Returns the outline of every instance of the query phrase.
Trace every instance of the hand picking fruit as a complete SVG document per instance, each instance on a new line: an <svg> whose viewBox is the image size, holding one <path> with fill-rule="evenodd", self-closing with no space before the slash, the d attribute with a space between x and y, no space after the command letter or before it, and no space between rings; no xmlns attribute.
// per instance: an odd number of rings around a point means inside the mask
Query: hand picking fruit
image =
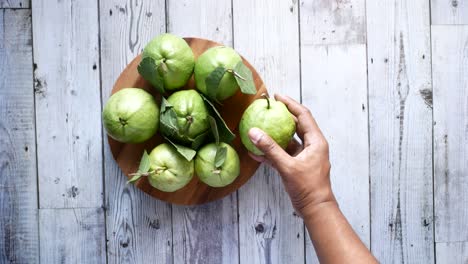
<svg viewBox="0 0 468 264"><path fill-rule="evenodd" d="M248 137L261 155L250 153L251 157L260 162L265 162L277 169L281 176L285 189L289 195L293 206L303 219L320 261L324 263L347 263L351 262L368 263L378 263L354 231L340 210L331 188L330 177L330 165L328 144L309 110L302 105L287 96L276 95L276 101L284 104L294 117L297 122L297 132L302 142L302 146L297 146L287 152L267 132L255 127L249 128Z"/></svg>

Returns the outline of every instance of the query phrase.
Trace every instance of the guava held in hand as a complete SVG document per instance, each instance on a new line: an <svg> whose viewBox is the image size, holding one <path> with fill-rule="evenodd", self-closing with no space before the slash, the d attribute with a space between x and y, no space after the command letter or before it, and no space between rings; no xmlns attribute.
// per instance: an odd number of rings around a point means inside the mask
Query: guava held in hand
<svg viewBox="0 0 468 264"><path fill-rule="evenodd" d="M184 157L180 155L174 147L166 143L163 143L152 150L149 156L149 170L147 174L149 183L156 189L166 192L173 192L182 188L188 184L194 175L194 161L187 161Z"/></svg>
<svg viewBox="0 0 468 264"><path fill-rule="evenodd" d="M240 174L240 161L237 152L228 144L222 142L218 144L212 143L206 145L199 150L195 159L195 172L201 181L212 187L223 187L232 183Z"/></svg>
<svg viewBox="0 0 468 264"><path fill-rule="evenodd" d="M149 42L143 50L142 59L138 68L140 75L149 82L161 93L163 93L168 90L175 90L184 86L188 81L192 74L195 62L193 53L190 47L184 39L171 34L163 34L156 37Z"/></svg>
<svg viewBox="0 0 468 264"><path fill-rule="evenodd" d="M243 62L241 57L232 48L224 46L217 46L209 49L199 56L195 64L194 76L197 88L201 92L213 100L220 101L225 99L235 94L240 86L241 92L248 94L255 94L256 90L251 71Z"/></svg>
<svg viewBox="0 0 468 264"><path fill-rule="evenodd" d="M104 107L102 115L104 126L109 136L118 141L126 143L141 143L151 138L157 131L159 123L159 108L153 96L144 90L139 88L124 88L111 96Z"/></svg>
<svg viewBox="0 0 468 264"><path fill-rule="evenodd" d="M258 155L264 155L251 141L248 135L249 129L256 127L262 130L266 133L280 146L285 149L295 133L296 127L295 122L292 115L284 104L271 98L265 97L254 101L245 111L242 116L239 126L239 131L242 143L251 153Z"/></svg>
<svg viewBox="0 0 468 264"><path fill-rule="evenodd" d="M168 97L167 101L163 101L163 103L160 120L161 120L161 132L163 135L176 142L185 145L191 145L201 137L210 133L209 113L203 99L197 91L193 90L182 90L174 93Z"/></svg>

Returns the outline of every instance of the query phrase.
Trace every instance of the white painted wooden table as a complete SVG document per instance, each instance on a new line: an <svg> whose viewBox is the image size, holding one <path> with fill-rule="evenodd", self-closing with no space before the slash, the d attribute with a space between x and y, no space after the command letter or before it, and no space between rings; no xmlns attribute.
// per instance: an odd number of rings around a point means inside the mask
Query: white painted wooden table
<svg viewBox="0 0 468 264"><path fill-rule="evenodd" d="M315 0L92 0L0 0L0 263L313 263L317 260L301 219L295 215L277 173L263 165L251 180L237 192L222 200L198 207L173 206L152 198L129 185L112 158L101 124L100 112L119 73L142 49L151 38L163 32L213 39L234 47L256 67L270 91L287 94L301 101L311 109L330 142L333 186L343 211L362 239L382 263L468 263L468 0Z"/></svg>

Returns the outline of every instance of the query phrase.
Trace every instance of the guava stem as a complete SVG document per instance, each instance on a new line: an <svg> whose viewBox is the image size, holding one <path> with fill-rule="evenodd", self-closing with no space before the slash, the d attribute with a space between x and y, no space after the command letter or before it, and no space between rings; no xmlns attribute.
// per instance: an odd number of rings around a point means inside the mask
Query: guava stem
<svg viewBox="0 0 468 264"><path fill-rule="evenodd" d="M270 104L269 97L265 94L267 93L263 93L261 96L265 98L267 101L267 109L270 109Z"/></svg>
<svg viewBox="0 0 468 264"><path fill-rule="evenodd" d="M246 79L242 76L232 69L227 69L226 71L231 73L235 76L239 78L244 81L246 81Z"/></svg>
<svg viewBox="0 0 468 264"><path fill-rule="evenodd" d="M166 170L168 168L166 167L160 167L155 170L151 172L159 173Z"/></svg>
<svg viewBox="0 0 468 264"><path fill-rule="evenodd" d="M160 67L157 67L161 69L160 73L163 74L167 73L168 69L166 63L165 64L166 59L165 58L163 59L162 60L160 64Z"/></svg>
<svg viewBox="0 0 468 264"><path fill-rule="evenodd" d="M141 172L131 173L130 176L136 176L147 177L151 175L153 173L158 171L156 170L157 171L153 170L151 171L145 172ZM165 167L164 169L166 169Z"/></svg>
<svg viewBox="0 0 468 264"><path fill-rule="evenodd" d="M220 169L216 169L211 172L214 174L220 174L221 172L221 170Z"/></svg>

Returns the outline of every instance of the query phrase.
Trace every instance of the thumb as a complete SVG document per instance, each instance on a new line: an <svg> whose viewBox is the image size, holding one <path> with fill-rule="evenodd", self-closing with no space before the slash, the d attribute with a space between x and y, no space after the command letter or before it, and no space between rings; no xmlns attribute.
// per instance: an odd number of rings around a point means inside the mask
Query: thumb
<svg viewBox="0 0 468 264"><path fill-rule="evenodd" d="M287 160L289 156L271 137L259 128L254 127L249 130L248 135L253 144L260 150L264 153L266 159L273 163L274 166L281 167L281 164Z"/></svg>

